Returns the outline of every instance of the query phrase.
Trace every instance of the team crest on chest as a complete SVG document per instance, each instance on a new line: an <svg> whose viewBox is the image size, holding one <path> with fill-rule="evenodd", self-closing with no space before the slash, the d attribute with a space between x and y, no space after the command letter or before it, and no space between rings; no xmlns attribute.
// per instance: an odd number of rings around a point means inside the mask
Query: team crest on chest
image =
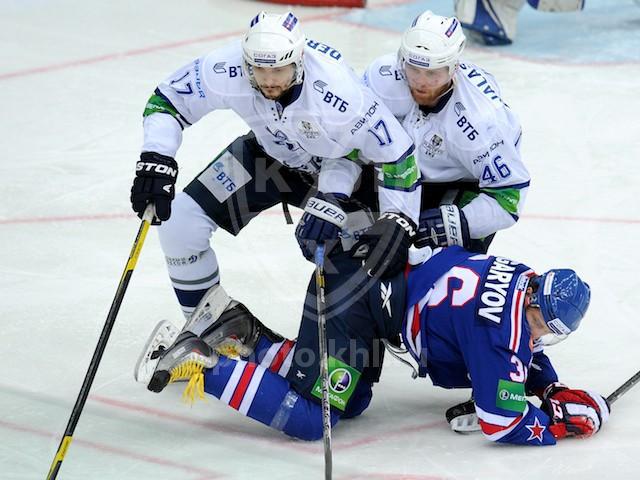
<svg viewBox="0 0 640 480"><path fill-rule="evenodd" d="M422 146L425 152L428 156L433 158L437 155L441 154L444 150L443 145L443 138L437 134L433 134L429 140L427 136L425 136L423 141Z"/></svg>
<svg viewBox="0 0 640 480"><path fill-rule="evenodd" d="M308 121L302 119L298 127L299 132L304 136L309 139L315 139L319 137L320 133L318 129L315 125Z"/></svg>

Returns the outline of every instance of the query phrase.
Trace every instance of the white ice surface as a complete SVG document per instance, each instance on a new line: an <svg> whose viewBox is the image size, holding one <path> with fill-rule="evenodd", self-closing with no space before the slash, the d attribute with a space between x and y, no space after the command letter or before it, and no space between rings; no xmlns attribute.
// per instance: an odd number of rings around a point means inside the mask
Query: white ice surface
<svg viewBox="0 0 640 480"><path fill-rule="evenodd" d="M239 35L256 11L268 5L236 0L151 1L7 0L0 2L0 183L3 201L0 205L0 479L45 479L96 344L139 223L129 209L129 188L142 137L141 112L156 83L181 64ZM539 271L558 266L575 268L593 287L592 307L580 330L568 341L549 352L563 381L573 386L593 388L607 395L640 368L640 329L637 312L640 217L636 205L640 192L639 62L574 65L515 57L493 50L470 48L466 56L499 78L505 98L524 124L523 151L533 179L524 218L513 228L497 236L491 251L527 262ZM133 381L132 367L149 331L160 318L180 319L155 232L150 231L89 397L58 479L105 479L322 478L322 444L294 441L231 410L213 398L189 408L179 402L179 386L155 396ZM369 410L358 419L342 422L334 431L334 479L447 480L496 479L634 479L640 476L639 388L620 399L603 431L587 441L564 441L549 449L493 445L479 435L457 436L444 421L444 409L466 398L468 392L435 389L428 380L412 381L407 370L389 357ZM268 325L291 338L296 335L303 294L312 266L302 259L290 227L275 208L256 219L236 239L221 231L213 237L226 288ZM398 33L339 20L342 10L298 8L307 36L330 40L360 72L370 59L397 48ZM220 111L187 131L179 155L181 188L222 148L247 128L233 114ZM372 7L383 8L382 1L371 1Z"/></svg>

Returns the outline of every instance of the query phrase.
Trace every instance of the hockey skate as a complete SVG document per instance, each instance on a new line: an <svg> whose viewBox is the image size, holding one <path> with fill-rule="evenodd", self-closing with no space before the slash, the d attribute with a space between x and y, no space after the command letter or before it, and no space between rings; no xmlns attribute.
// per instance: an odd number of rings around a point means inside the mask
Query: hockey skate
<svg viewBox="0 0 640 480"><path fill-rule="evenodd" d="M475 404L472 396L472 398L462 403L456 405L448 409L445 414L447 421L450 425L452 430L458 433L470 433L482 430L481 429L475 408Z"/></svg>
<svg viewBox="0 0 640 480"><path fill-rule="evenodd" d="M150 380L163 352L171 346L180 333L177 327L167 320L162 320L156 326L150 335L134 367L134 379L138 382L147 384Z"/></svg>
<svg viewBox="0 0 640 480"><path fill-rule="evenodd" d="M284 341L283 337L267 328L251 313L245 305L232 299L226 310L202 333L201 338L219 354L232 358L243 357L249 357L253 352L260 336L264 334L274 343Z"/></svg>
<svg viewBox="0 0 640 480"><path fill-rule="evenodd" d="M180 334L188 332L203 339L207 344L219 354L232 358L249 357L253 352L260 335L265 334L272 342L279 342L285 339L265 326L242 304L232 299L219 284L212 287L199 303L181 333L170 321L162 320L154 329L136 363L134 371L134 378L139 382L148 384L163 354L176 340Z"/></svg>
<svg viewBox="0 0 640 480"><path fill-rule="evenodd" d="M134 370L134 378L137 382L148 384L164 351L171 346L181 332L177 327L167 320L162 320L156 326L150 335L136 363ZM220 285L214 285L201 300L192 314L182 331L192 331L197 335L219 317L232 300Z"/></svg>
<svg viewBox="0 0 640 480"><path fill-rule="evenodd" d="M217 353L231 358L248 357L252 354L260 336L264 334L274 342L279 342L285 339L265 326L248 310L245 305L230 298L219 284L212 287L196 309L192 318L184 328L199 336Z"/></svg>
<svg viewBox="0 0 640 480"><path fill-rule="evenodd" d="M183 395L184 399L192 402L196 397L204 399L204 369L213 368L217 363L218 357L206 343L191 332L182 332L171 347L161 353L158 363L147 388L154 392L161 392L168 384L180 381L189 381Z"/></svg>

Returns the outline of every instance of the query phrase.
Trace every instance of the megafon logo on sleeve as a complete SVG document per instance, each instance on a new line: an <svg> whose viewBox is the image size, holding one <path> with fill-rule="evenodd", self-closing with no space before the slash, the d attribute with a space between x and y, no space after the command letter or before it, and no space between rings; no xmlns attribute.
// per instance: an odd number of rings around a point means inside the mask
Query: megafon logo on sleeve
<svg viewBox="0 0 640 480"><path fill-rule="evenodd" d="M500 379L499 381L496 398L496 406L503 409L520 413L524 412L527 404L527 400L525 394L524 384Z"/></svg>
<svg viewBox="0 0 640 480"><path fill-rule="evenodd" d="M334 407L342 411L344 411L349 400L355 389L361 374L358 370L331 356L328 359L329 383L329 403ZM318 398L322 399L322 378L318 377L312 389L311 393Z"/></svg>

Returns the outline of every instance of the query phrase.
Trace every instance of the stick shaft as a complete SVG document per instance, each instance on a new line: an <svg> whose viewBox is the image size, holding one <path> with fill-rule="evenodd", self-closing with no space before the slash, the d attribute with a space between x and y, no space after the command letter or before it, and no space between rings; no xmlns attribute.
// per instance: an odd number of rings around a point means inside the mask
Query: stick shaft
<svg viewBox="0 0 640 480"><path fill-rule="evenodd" d="M640 381L640 371L639 371L625 382L621 386L608 396L606 400L611 404L618 400L620 397L626 393L634 386Z"/></svg>
<svg viewBox="0 0 640 480"><path fill-rule="evenodd" d="M105 349L117 315L144 242L153 214L153 209L151 205L145 212L114 298L102 331L79 393L67 424L64 434L54 458L47 476L47 480L52 480L56 478L70 444L76 427L85 404L103 354Z"/></svg>
<svg viewBox="0 0 640 480"><path fill-rule="evenodd" d="M326 313L325 290L324 263L324 258L325 252L324 245L319 245L316 250L315 256L316 268L316 292L318 319L318 331L320 362L320 369L322 388L322 403L323 435L325 466L325 480L331 480L332 476L331 422L329 391L328 357L326 333Z"/></svg>

